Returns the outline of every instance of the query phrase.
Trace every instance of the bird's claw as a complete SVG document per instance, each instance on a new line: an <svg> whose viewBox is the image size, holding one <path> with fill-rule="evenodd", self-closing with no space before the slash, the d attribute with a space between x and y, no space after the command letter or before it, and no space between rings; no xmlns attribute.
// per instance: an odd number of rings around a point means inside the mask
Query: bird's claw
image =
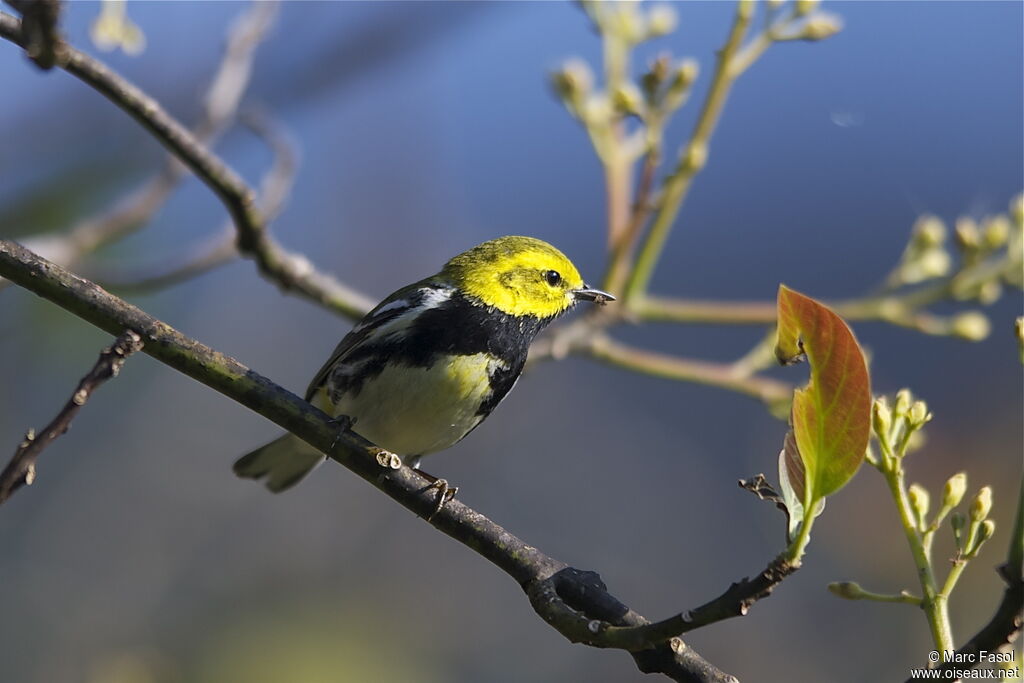
<svg viewBox="0 0 1024 683"><path fill-rule="evenodd" d="M453 500L459 489L457 486L453 487L443 478L438 478L433 481L422 490L427 491L433 489L438 489L437 501L434 509L426 518L427 522L431 520L443 509L444 505Z"/></svg>
<svg viewBox="0 0 1024 683"><path fill-rule="evenodd" d="M347 433L355 423L355 419L349 416L343 415L338 415L331 419L331 421L337 428L336 434L331 446L331 450L333 451L343 434Z"/></svg>

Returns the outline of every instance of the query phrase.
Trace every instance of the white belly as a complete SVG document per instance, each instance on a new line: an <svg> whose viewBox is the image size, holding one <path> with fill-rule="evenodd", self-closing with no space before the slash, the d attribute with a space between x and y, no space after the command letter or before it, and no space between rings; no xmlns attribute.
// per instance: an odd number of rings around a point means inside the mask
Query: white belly
<svg viewBox="0 0 1024 683"><path fill-rule="evenodd" d="M330 410L335 416L344 415L354 418L353 431L381 447L402 456L420 456L446 448L457 442L481 421L478 408L491 392L487 369L504 363L488 354L455 357L448 363L440 362L429 368L389 365L377 376L365 382L357 396L344 395Z"/></svg>

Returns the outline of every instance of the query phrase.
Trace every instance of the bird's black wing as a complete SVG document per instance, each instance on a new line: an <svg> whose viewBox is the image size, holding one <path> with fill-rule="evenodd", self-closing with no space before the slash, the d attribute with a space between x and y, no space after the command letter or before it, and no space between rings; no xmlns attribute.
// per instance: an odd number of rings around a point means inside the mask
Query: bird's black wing
<svg viewBox="0 0 1024 683"><path fill-rule="evenodd" d="M327 379L333 368L344 361L351 352L380 333L382 327L405 316L415 316L427 305L432 295L447 290L448 285L429 278L397 290L382 301L372 310L341 340L328 359L313 378L306 391L305 400L310 401Z"/></svg>

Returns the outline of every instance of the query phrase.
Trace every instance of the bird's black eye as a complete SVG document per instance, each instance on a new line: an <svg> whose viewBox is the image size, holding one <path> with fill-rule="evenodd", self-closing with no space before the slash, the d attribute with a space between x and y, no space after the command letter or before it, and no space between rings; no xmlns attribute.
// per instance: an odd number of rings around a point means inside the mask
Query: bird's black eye
<svg viewBox="0 0 1024 683"><path fill-rule="evenodd" d="M562 280L561 275L556 271L552 270L548 270L543 273L543 277L550 286L554 287L560 284Z"/></svg>

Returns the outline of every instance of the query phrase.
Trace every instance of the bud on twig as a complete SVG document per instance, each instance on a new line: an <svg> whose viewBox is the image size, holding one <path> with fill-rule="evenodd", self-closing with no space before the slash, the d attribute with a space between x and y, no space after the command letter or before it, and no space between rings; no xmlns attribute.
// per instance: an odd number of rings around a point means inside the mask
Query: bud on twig
<svg viewBox="0 0 1024 683"><path fill-rule="evenodd" d="M950 523L957 547L962 548L962 536L966 523L966 518L961 512L954 512L950 518Z"/></svg>
<svg viewBox="0 0 1024 683"><path fill-rule="evenodd" d="M690 57L681 61L674 70L666 95L665 107L669 111L675 110L683 103L699 73L699 64Z"/></svg>
<svg viewBox="0 0 1024 683"><path fill-rule="evenodd" d="M931 248L922 252L918 260L918 265L921 276L921 279L927 279L944 276L950 272L952 265L952 259L949 253L943 248Z"/></svg>
<svg viewBox="0 0 1024 683"><path fill-rule="evenodd" d="M673 76L673 80L670 86L672 89L681 90L688 89L695 81L699 73L699 65L697 61L691 58L685 58L678 64Z"/></svg>
<svg viewBox="0 0 1024 683"><path fill-rule="evenodd" d="M683 161L683 165L688 171L693 172L701 170L706 162L707 156L707 145L701 142L691 142L686 151Z"/></svg>
<svg viewBox="0 0 1024 683"><path fill-rule="evenodd" d="M928 410L925 402L920 400L914 402L909 412L909 421L912 428L919 428L931 420L933 416Z"/></svg>
<svg viewBox="0 0 1024 683"><path fill-rule="evenodd" d="M970 508L970 517L973 522L980 522L986 519L992 507L992 490L988 485L980 489Z"/></svg>
<svg viewBox="0 0 1024 683"><path fill-rule="evenodd" d="M974 546L970 553L973 555L977 554L983 544L993 536L996 526L995 522L987 518L979 527L978 532L978 536Z"/></svg>
<svg viewBox="0 0 1024 683"><path fill-rule="evenodd" d="M661 54L651 62L649 70L641 78L641 86L649 104L654 105L657 100L659 91L663 83L668 79L671 60L669 54Z"/></svg>
<svg viewBox="0 0 1024 683"><path fill-rule="evenodd" d="M903 254L897 274L901 284L912 284L947 274L952 267L952 259L945 247L946 229L941 220L934 216L923 216L915 222L911 238Z"/></svg>
<svg viewBox="0 0 1024 683"><path fill-rule="evenodd" d="M588 65L581 60L571 59L566 62L561 69L551 75L552 84L556 92L563 100L573 113L579 115L582 104L591 91L593 84L593 75Z"/></svg>
<svg viewBox="0 0 1024 683"><path fill-rule="evenodd" d="M1002 215L991 218L985 225L983 236L984 244L987 249L996 249L1004 245L1009 237L1010 229L1009 219Z"/></svg>
<svg viewBox="0 0 1024 683"><path fill-rule="evenodd" d="M944 224L938 217L927 215L919 218L915 224L913 230L913 239L916 244L923 248L928 248L940 246L944 244L946 236L946 229Z"/></svg>
<svg viewBox="0 0 1024 683"><path fill-rule="evenodd" d="M967 311L954 317L951 324L951 334L957 337L970 341L980 341L984 339L989 335L991 328L988 318L982 313L978 311Z"/></svg>
<svg viewBox="0 0 1024 683"><path fill-rule="evenodd" d="M930 497L926 489L920 485L915 483L910 486L908 490L908 497L918 522L919 529L923 530L926 525L926 518L930 504Z"/></svg>
<svg viewBox="0 0 1024 683"><path fill-rule="evenodd" d="M822 13L808 19L804 25L799 37L803 40L812 42L826 39L836 34L842 30L842 22L837 16L829 14Z"/></svg>
<svg viewBox="0 0 1024 683"><path fill-rule="evenodd" d="M642 113L643 109L643 100L641 94L634 84L630 83L624 83L612 93L612 102L616 109L625 114L631 114L638 115Z"/></svg>
<svg viewBox="0 0 1024 683"><path fill-rule="evenodd" d="M967 484L967 477L965 472L959 472L951 477L946 483L944 488L942 505L946 508L953 508L960 504L966 492Z"/></svg>
<svg viewBox="0 0 1024 683"><path fill-rule="evenodd" d="M865 598L865 592L859 584L855 582L831 582L827 587L830 592L839 597L849 600L859 600Z"/></svg>
<svg viewBox="0 0 1024 683"><path fill-rule="evenodd" d="M955 227L954 235L957 246L964 252L972 252L977 250L980 244L980 233L977 225L975 221L968 217L962 217L957 220Z"/></svg>
<svg viewBox="0 0 1024 683"><path fill-rule="evenodd" d="M671 33L677 27L677 16L675 10L671 7L667 5L657 5L652 7L648 15L647 37L652 38L659 37Z"/></svg>
<svg viewBox="0 0 1024 683"><path fill-rule="evenodd" d="M913 397L909 389L903 388L897 392L896 397L894 413L897 418L904 418L908 415L910 407L913 401Z"/></svg>
<svg viewBox="0 0 1024 683"><path fill-rule="evenodd" d="M888 405L887 399L883 396L876 399L873 404L872 415L872 420L873 428L877 436L881 439L888 439L892 426L892 413Z"/></svg>

